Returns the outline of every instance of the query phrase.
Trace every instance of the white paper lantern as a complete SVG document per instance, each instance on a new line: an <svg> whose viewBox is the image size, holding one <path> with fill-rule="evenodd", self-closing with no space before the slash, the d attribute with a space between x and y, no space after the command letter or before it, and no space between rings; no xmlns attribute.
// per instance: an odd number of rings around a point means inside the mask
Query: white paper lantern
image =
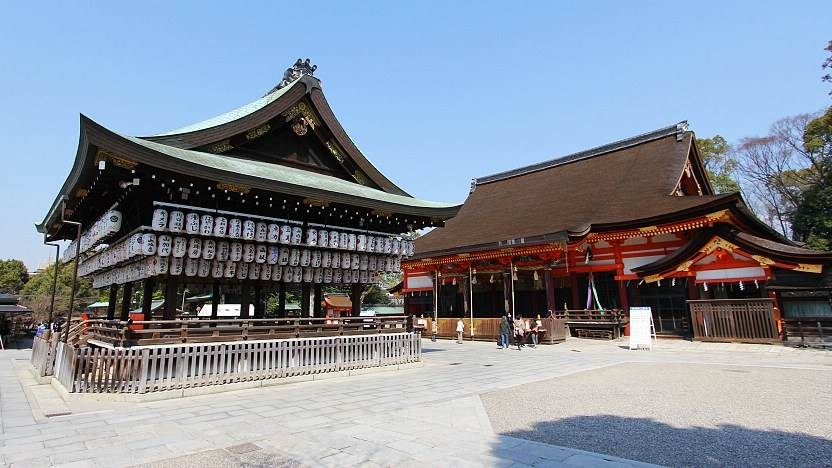
<svg viewBox="0 0 832 468"><path fill-rule="evenodd" d="M307 249L301 249L300 264L302 266L306 267L310 265L311 261L311 254L309 250Z"/></svg>
<svg viewBox="0 0 832 468"><path fill-rule="evenodd" d="M278 263L279 255L279 248L276 246L269 246L267 256L267 264L274 265Z"/></svg>
<svg viewBox="0 0 832 468"><path fill-rule="evenodd" d="M227 218L219 216L215 218L214 224L213 235L217 237L225 237L227 234L228 226L228 222Z"/></svg>
<svg viewBox="0 0 832 468"><path fill-rule="evenodd" d="M348 284L352 282L352 270L346 269L345 270L341 270L342 280L344 284Z"/></svg>
<svg viewBox="0 0 832 468"><path fill-rule="evenodd" d="M156 275L166 275L168 272L169 261L169 257L157 257L158 261L156 265L157 267L156 271Z"/></svg>
<svg viewBox="0 0 832 468"><path fill-rule="evenodd" d="M291 242L292 232L292 227L289 225L280 225L280 233L279 242L283 244L288 244Z"/></svg>
<svg viewBox="0 0 832 468"><path fill-rule="evenodd" d="M311 267L303 267L303 282L309 283L313 282L314 278L314 269Z"/></svg>
<svg viewBox="0 0 832 468"><path fill-rule="evenodd" d="M248 243L244 245L243 261L246 263L253 263L256 259L256 246L253 244L248 244Z"/></svg>
<svg viewBox="0 0 832 468"><path fill-rule="evenodd" d="M377 265L376 270L379 271L384 271L385 269L386 258L383 256L378 256L377 259Z"/></svg>
<svg viewBox="0 0 832 468"><path fill-rule="evenodd" d="M369 252L374 252L375 250L376 242L376 238L373 236L367 236L367 242L366 251Z"/></svg>
<svg viewBox="0 0 832 468"><path fill-rule="evenodd" d="M293 282L296 283L301 283L303 278L303 268L299 266L295 266L294 269Z"/></svg>
<svg viewBox="0 0 832 468"><path fill-rule="evenodd" d="M239 262L237 266L236 278L240 280L244 280L247 279L249 269L247 264L243 262Z"/></svg>
<svg viewBox="0 0 832 468"><path fill-rule="evenodd" d="M325 251L321 253L321 266L327 268L331 267L332 256L331 252Z"/></svg>
<svg viewBox="0 0 832 468"><path fill-rule="evenodd" d="M259 244L255 246L256 252L254 261L257 263L265 263L267 258L267 249L266 245Z"/></svg>
<svg viewBox="0 0 832 468"><path fill-rule="evenodd" d="M256 223L251 220L247 220L243 222L243 238L246 240L254 240L256 235Z"/></svg>
<svg viewBox="0 0 832 468"><path fill-rule="evenodd" d="M267 241L271 243L277 243L280 238L280 226L273 223L268 225L267 237Z"/></svg>
<svg viewBox="0 0 832 468"><path fill-rule="evenodd" d="M241 260L243 256L243 247L241 243L237 242L232 242L230 245L229 259L233 261L237 262Z"/></svg>
<svg viewBox="0 0 832 468"><path fill-rule="evenodd" d="M160 208L154 210L152 218L151 226L153 230L158 231L162 231L167 227L168 221L168 214L167 210Z"/></svg>
<svg viewBox="0 0 832 468"><path fill-rule="evenodd" d="M169 269L169 274L172 275L177 276L181 274L183 269L183 265L184 261L182 257L173 257L170 262Z"/></svg>
<svg viewBox="0 0 832 468"><path fill-rule="evenodd" d="M175 210L176 211L171 211L169 216L168 227L171 232L182 232L184 224L185 215L181 211Z"/></svg>
<svg viewBox="0 0 832 468"><path fill-rule="evenodd" d="M348 253L344 253L340 255L340 264L341 268L346 269L350 269L351 267L351 255Z"/></svg>
<svg viewBox="0 0 832 468"><path fill-rule="evenodd" d="M398 239L393 239L392 242L392 249L391 253L394 255L399 255L400 253L401 241Z"/></svg>
<svg viewBox="0 0 832 468"><path fill-rule="evenodd" d="M367 284L368 282L368 273L366 270L362 270L361 272L360 270L360 282L364 284Z"/></svg>
<svg viewBox="0 0 832 468"><path fill-rule="evenodd" d="M283 281L286 283L292 283L294 279L294 267L288 266L284 267L283 268Z"/></svg>
<svg viewBox="0 0 832 468"><path fill-rule="evenodd" d="M287 247L281 247L279 250L279 256L278 263L281 265L286 265L289 263L290 255L290 249Z"/></svg>
<svg viewBox="0 0 832 468"><path fill-rule="evenodd" d="M214 220L213 216L208 214L203 214L200 219L200 234L206 236L212 235L214 227Z"/></svg>
<svg viewBox="0 0 832 468"><path fill-rule="evenodd" d="M319 284L323 282L323 276L324 278L323 269L321 268L314 268L314 283Z"/></svg>
<svg viewBox="0 0 832 468"><path fill-rule="evenodd" d="M255 240L259 242L264 242L267 240L268 228L267 224L263 222L257 222L255 230Z"/></svg>
<svg viewBox="0 0 832 468"><path fill-rule="evenodd" d="M294 266L298 266L300 261L300 250L297 248L293 248L291 249L290 250L289 261L289 265Z"/></svg>
<svg viewBox="0 0 832 468"><path fill-rule="evenodd" d="M186 258L185 263L184 272L186 276L190 277L197 276L199 268L199 261L193 258Z"/></svg>
<svg viewBox="0 0 832 468"><path fill-rule="evenodd" d="M353 270L358 270L360 267L360 258L359 254L355 253L354 253L349 256L351 257L350 266Z"/></svg>
<svg viewBox="0 0 832 468"><path fill-rule="evenodd" d="M302 240L302 231L301 227L295 226L292 229L291 244L294 245L300 245Z"/></svg>
<svg viewBox="0 0 832 468"><path fill-rule="evenodd" d="M157 241L157 254L163 257L170 256L172 252L173 240L171 236L167 235L159 235Z"/></svg>
<svg viewBox="0 0 832 468"><path fill-rule="evenodd" d="M267 264L267 263L262 265L262 267L260 275L260 279L264 281L271 281L272 279L272 274L274 269L273 265Z"/></svg>
<svg viewBox="0 0 832 468"><path fill-rule="evenodd" d="M369 263L369 256L365 254L361 254L360 257L359 263L359 267L362 271L366 271L368 269Z"/></svg>
<svg viewBox="0 0 832 468"><path fill-rule="evenodd" d="M196 213L189 213L186 215L185 226L185 231L189 234L198 234L200 230L200 216Z"/></svg>
<svg viewBox="0 0 832 468"><path fill-rule="evenodd" d="M321 251L316 250L312 252L311 265L311 266L316 267L321 267L321 263L322 253Z"/></svg>
<svg viewBox="0 0 832 468"><path fill-rule="evenodd" d="M217 244L216 259L220 261L226 261L229 257L230 251L230 247L228 241L218 241Z"/></svg>
<svg viewBox="0 0 832 468"><path fill-rule="evenodd" d="M242 220L235 218L229 219L228 228L228 236L234 239L240 239L242 236Z"/></svg>
<svg viewBox="0 0 832 468"><path fill-rule="evenodd" d="M202 254L202 258L207 260L211 260L215 257L216 251L216 241L212 239L207 239L203 241Z"/></svg>
<svg viewBox="0 0 832 468"><path fill-rule="evenodd" d="M324 273L324 283L331 283L333 279L333 272L331 268L325 268L323 269Z"/></svg>
<svg viewBox="0 0 832 468"><path fill-rule="evenodd" d="M318 239L317 246L323 248L327 248L329 245L329 235L328 231L324 230L319 230L318 233Z"/></svg>
<svg viewBox="0 0 832 468"><path fill-rule="evenodd" d="M184 237L173 237L173 243L172 256L179 258L183 257L187 254L188 250L188 240Z"/></svg>
<svg viewBox="0 0 832 468"><path fill-rule="evenodd" d="M356 250L363 252L367 250L367 236L363 234L359 234L358 236L357 234L356 246Z"/></svg>
<svg viewBox="0 0 832 468"><path fill-rule="evenodd" d="M348 244L349 234L344 232L342 232L341 234L340 232L339 244L339 248L344 249L348 249Z"/></svg>
<svg viewBox="0 0 832 468"><path fill-rule="evenodd" d="M201 259L199 261L198 276L204 278L209 276L211 272L211 260Z"/></svg>
<svg viewBox="0 0 832 468"><path fill-rule="evenodd" d="M282 281L283 271L283 267L282 267L278 265L273 267L272 278L273 281L277 282Z"/></svg>
<svg viewBox="0 0 832 468"><path fill-rule="evenodd" d="M388 257L385 262L385 270L388 272L392 272L394 268L395 262L395 257Z"/></svg>
<svg viewBox="0 0 832 468"><path fill-rule="evenodd" d="M329 247L335 249L339 248L339 243L340 235L338 232L334 231L330 231L329 234Z"/></svg>
<svg viewBox="0 0 832 468"><path fill-rule="evenodd" d="M249 270L248 275L249 279L254 280L260 280L261 266L259 263L252 263L250 264L249 265Z"/></svg>
<svg viewBox="0 0 832 468"><path fill-rule="evenodd" d="M188 257L194 259L201 257L202 245L202 240L199 238L190 238L188 245Z"/></svg>
<svg viewBox="0 0 832 468"><path fill-rule="evenodd" d="M142 235L142 255L154 255L156 252L156 235L148 233Z"/></svg>
<svg viewBox="0 0 832 468"><path fill-rule="evenodd" d="M338 284L342 284L342 271L339 267L339 269L333 269L333 283Z"/></svg>
<svg viewBox="0 0 832 468"><path fill-rule="evenodd" d="M331 267L334 269L340 269L341 267L341 257L339 252L332 252L331 255L332 259L331 260Z"/></svg>
<svg viewBox="0 0 832 468"><path fill-rule="evenodd" d="M356 250L356 235L352 233L349 233L347 239L347 250L351 250L352 251Z"/></svg>
<svg viewBox="0 0 832 468"><path fill-rule="evenodd" d="M232 278L235 276L237 268L237 264L235 260L229 259L225 261L224 276L226 278Z"/></svg>
<svg viewBox="0 0 832 468"><path fill-rule="evenodd" d="M307 230L306 235L306 244L309 246L317 246L318 235L316 229L311 228Z"/></svg>
<svg viewBox="0 0 832 468"><path fill-rule="evenodd" d="M223 276L224 268L224 261L216 260L215 259L212 263L212 275L210 275L214 278L220 278Z"/></svg>

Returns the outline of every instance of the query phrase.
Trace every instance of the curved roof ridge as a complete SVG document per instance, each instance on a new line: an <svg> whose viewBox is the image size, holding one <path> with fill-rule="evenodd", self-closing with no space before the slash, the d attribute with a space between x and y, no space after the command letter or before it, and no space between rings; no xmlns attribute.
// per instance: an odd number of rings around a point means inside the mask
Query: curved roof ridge
<svg viewBox="0 0 832 468"><path fill-rule="evenodd" d="M215 127L237 120L253 113L267 106L285 94L304 79L297 79L286 86L268 93L264 96L252 102L235 109L199 122L166 132L145 136L139 138L152 138L169 136L190 133Z"/></svg>
<svg viewBox="0 0 832 468"><path fill-rule="evenodd" d="M678 139L688 131L688 121L684 120L676 124L639 135L600 146L561 157L522 167L474 179L472 183L472 188L477 185L481 185L546 169L597 156L627 148L676 134Z"/></svg>

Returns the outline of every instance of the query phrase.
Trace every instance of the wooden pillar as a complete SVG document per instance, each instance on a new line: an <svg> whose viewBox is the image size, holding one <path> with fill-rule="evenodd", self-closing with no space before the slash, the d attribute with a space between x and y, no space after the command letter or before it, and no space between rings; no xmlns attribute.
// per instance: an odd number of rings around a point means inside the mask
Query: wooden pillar
<svg viewBox="0 0 832 468"><path fill-rule="evenodd" d="M547 311L545 317L551 316L557 308L557 304L555 304L554 286L553 281L552 273L550 269L544 269L544 281L546 293Z"/></svg>
<svg viewBox="0 0 832 468"><path fill-rule="evenodd" d="M571 282L572 302L572 308L576 310L581 310L583 306L582 306L580 302L579 291L578 274L574 271L570 273L571 277Z"/></svg>
<svg viewBox="0 0 832 468"><path fill-rule="evenodd" d="M249 306L251 303L251 283L247 280L243 280L241 287L241 299L240 301L241 305L239 318L249 318Z"/></svg>
<svg viewBox="0 0 832 468"><path fill-rule="evenodd" d="M618 284L620 308L626 313L629 311L628 294L625 280L618 280L617 283Z"/></svg>
<svg viewBox="0 0 832 468"><path fill-rule="evenodd" d="M323 317L322 308L322 302L323 298L322 291L322 284L316 283L314 286L313 309L313 317Z"/></svg>
<svg viewBox="0 0 832 468"><path fill-rule="evenodd" d="M114 320L115 314L116 305L118 298L118 288L119 288L117 284L112 284L110 288L109 299L106 316L107 320Z"/></svg>
<svg viewBox="0 0 832 468"><path fill-rule="evenodd" d="M688 277L687 282L689 300L699 300L700 298L699 289L697 283L696 285L696 280L695 276L691 276L693 277Z"/></svg>
<svg viewBox="0 0 832 468"><path fill-rule="evenodd" d="M218 319L218 311L220 300L221 295L220 288L220 282L216 279L213 284L212 291L212 309L210 319Z"/></svg>
<svg viewBox="0 0 832 468"><path fill-rule="evenodd" d="M351 293L352 309L351 314L354 316L359 316L361 309L361 301L362 285L353 283Z"/></svg>
<svg viewBox="0 0 832 468"><path fill-rule="evenodd" d="M285 304L286 306L286 284L283 282L279 282L278 293L278 315L282 318L286 318Z"/></svg>
<svg viewBox="0 0 832 468"><path fill-rule="evenodd" d="M129 319L129 314L131 305L132 287L132 283L127 282L129 283L125 283L123 290L123 294L122 307L120 315L120 320L125 321Z"/></svg>
<svg viewBox="0 0 832 468"><path fill-rule="evenodd" d="M153 292L155 288L155 278L148 278L144 280L143 289L143 295L142 308L143 320L151 320L152 310Z"/></svg>
<svg viewBox="0 0 832 468"><path fill-rule="evenodd" d="M301 317L312 317L313 315L311 308L311 283L305 282L301 282Z"/></svg>
<svg viewBox="0 0 832 468"><path fill-rule="evenodd" d="M512 274L510 270L507 274L502 274L504 297L504 304L503 306L505 314L508 314L513 320L515 312L513 309L512 286Z"/></svg>
<svg viewBox="0 0 832 468"><path fill-rule="evenodd" d="M166 320L174 320L176 315L176 310L178 303L178 297L179 281L178 277L172 276L166 281L165 299L163 317Z"/></svg>

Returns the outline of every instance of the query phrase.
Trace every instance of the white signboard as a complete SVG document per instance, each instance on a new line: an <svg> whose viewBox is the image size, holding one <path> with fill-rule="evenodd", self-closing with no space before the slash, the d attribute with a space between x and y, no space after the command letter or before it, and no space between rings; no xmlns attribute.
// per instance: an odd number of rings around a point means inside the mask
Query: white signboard
<svg viewBox="0 0 832 468"><path fill-rule="evenodd" d="M629 349L647 348L652 350L652 336L655 335L652 317L652 312L650 307L630 307L630 342Z"/></svg>

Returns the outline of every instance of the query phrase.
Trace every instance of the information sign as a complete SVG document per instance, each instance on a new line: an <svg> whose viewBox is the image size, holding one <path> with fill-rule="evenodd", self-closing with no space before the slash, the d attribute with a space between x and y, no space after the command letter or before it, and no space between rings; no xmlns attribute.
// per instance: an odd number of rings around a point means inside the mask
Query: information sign
<svg viewBox="0 0 832 468"><path fill-rule="evenodd" d="M652 312L650 307L630 307L630 349L648 348L652 350L653 342L652 337L656 335L652 317Z"/></svg>

